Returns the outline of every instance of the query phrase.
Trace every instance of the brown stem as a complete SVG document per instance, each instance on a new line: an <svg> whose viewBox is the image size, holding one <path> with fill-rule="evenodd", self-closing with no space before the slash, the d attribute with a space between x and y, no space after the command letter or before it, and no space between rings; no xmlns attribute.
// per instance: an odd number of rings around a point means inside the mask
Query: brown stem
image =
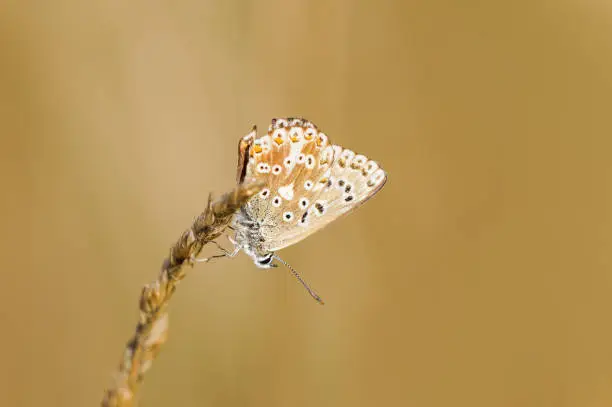
<svg viewBox="0 0 612 407"><path fill-rule="evenodd" d="M263 185L240 185L213 203L210 195L206 210L196 218L192 226L186 230L170 250L169 257L165 259L160 273L157 279L143 288L139 301L140 315L134 334L127 344L113 386L105 391L102 407L126 407L133 406L138 388L150 366L167 338L168 324L167 308L177 285L186 275L185 265L194 265L193 261L201 251L203 246L220 236L229 224L234 213L255 194L261 189Z"/></svg>

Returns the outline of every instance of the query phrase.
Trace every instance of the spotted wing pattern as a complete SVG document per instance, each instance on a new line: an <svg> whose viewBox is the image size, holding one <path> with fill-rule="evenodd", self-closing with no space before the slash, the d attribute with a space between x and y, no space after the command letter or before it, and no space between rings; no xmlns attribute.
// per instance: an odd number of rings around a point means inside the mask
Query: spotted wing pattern
<svg viewBox="0 0 612 407"><path fill-rule="evenodd" d="M334 220L363 204L381 189L386 180L386 175L376 162L336 145L331 145L327 136L312 123L304 119L273 119L266 135L257 138L255 129L241 140L238 173L238 183L264 181L264 189L247 203L246 210L252 218L261 224L262 241L258 245L262 251L275 251L296 243L322 228Z"/></svg>

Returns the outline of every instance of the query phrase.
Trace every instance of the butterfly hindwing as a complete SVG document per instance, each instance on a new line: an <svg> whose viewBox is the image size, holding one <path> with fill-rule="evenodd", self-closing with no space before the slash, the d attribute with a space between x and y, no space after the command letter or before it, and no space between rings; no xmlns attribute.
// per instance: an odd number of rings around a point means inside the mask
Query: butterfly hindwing
<svg viewBox="0 0 612 407"><path fill-rule="evenodd" d="M261 224L262 241L258 244L263 250L275 251L293 244L305 238L341 216L361 205L379 191L386 181L386 174L376 163L339 146L331 145L326 135L318 130L315 125L305 119L274 119L267 134L257 139L254 131L241 140L238 173L239 181L246 182L263 181L265 185L261 192L247 203L247 210L252 218Z"/></svg>

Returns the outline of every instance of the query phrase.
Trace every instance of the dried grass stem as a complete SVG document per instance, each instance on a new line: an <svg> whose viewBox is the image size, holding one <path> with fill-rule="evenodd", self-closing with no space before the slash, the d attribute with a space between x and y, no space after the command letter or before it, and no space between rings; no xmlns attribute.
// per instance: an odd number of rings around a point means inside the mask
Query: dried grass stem
<svg viewBox="0 0 612 407"><path fill-rule="evenodd" d="M168 326L167 308L178 283L187 275L185 265L193 265L203 246L219 237L228 226L234 213L263 187L259 184L254 185L240 185L214 202L210 196L206 209L195 220L192 226L186 230L170 250L169 257L165 259L160 273L157 279L143 288L139 302L140 316L133 336L127 343L113 386L105 391L102 407L128 407L134 405L138 388L145 374L167 338Z"/></svg>

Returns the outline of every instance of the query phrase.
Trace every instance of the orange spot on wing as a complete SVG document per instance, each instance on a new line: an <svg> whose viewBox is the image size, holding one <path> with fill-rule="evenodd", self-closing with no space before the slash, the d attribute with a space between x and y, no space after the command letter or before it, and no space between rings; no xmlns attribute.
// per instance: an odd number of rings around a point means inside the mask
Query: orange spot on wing
<svg viewBox="0 0 612 407"><path fill-rule="evenodd" d="M299 137L296 135L294 134L290 136L291 141L293 142L297 142L299 141Z"/></svg>
<svg viewBox="0 0 612 407"><path fill-rule="evenodd" d="M253 146L253 149L254 153L261 153L263 150L261 146L256 144L256 145Z"/></svg>
<svg viewBox="0 0 612 407"><path fill-rule="evenodd" d="M277 136L278 137L274 138L274 141L279 145L281 145L283 143L283 139L281 137Z"/></svg>

